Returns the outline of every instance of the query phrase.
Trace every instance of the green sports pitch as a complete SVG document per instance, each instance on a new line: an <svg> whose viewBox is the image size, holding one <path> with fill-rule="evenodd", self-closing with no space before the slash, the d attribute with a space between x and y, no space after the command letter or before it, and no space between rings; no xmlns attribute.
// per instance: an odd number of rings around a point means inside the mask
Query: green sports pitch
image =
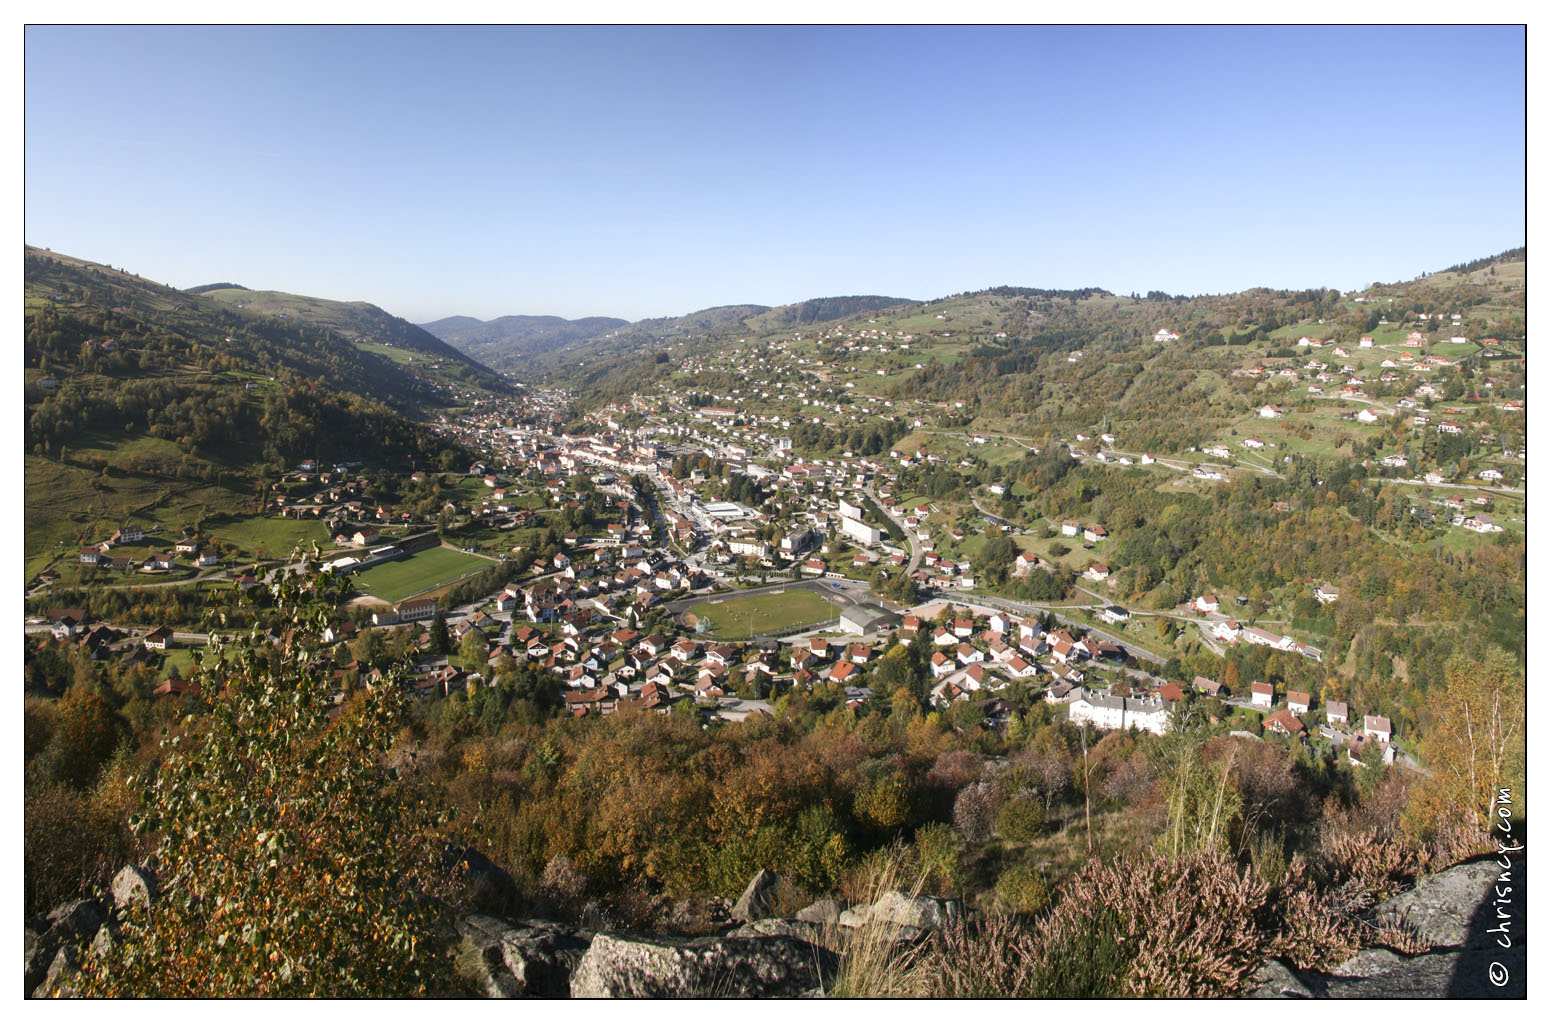
<svg viewBox="0 0 1551 1024"><path fill-rule="evenodd" d="M433 548L397 561L385 563L366 570L352 577L355 586L364 593L386 601L397 602L447 584L463 577L491 567L494 563L489 559L446 548Z"/></svg>

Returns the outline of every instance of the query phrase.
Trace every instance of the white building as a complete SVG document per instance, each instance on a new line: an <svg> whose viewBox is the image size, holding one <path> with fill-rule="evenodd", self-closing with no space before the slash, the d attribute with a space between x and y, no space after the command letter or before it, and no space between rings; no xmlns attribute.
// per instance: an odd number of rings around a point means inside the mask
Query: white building
<svg viewBox="0 0 1551 1024"><path fill-rule="evenodd" d="M1129 728L1137 728L1160 735L1168 730L1168 708L1165 702L1158 698L1117 697L1110 694L1079 688L1076 696L1068 704L1068 717L1072 724L1090 724L1101 730Z"/></svg>
<svg viewBox="0 0 1551 1024"><path fill-rule="evenodd" d="M865 546L881 543L882 534L878 529L849 516L844 516L841 521L840 532L846 536Z"/></svg>
<svg viewBox="0 0 1551 1024"><path fill-rule="evenodd" d="M729 549L733 555L761 558L767 557L770 549L766 543L756 538L736 538L728 542Z"/></svg>

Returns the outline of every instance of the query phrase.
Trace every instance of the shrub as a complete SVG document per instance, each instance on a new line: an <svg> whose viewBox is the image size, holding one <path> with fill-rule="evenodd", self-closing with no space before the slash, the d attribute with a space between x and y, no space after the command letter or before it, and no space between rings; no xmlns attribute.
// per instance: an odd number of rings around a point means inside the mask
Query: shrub
<svg viewBox="0 0 1551 1024"><path fill-rule="evenodd" d="M943 823L933 822L918 829L914 837L914 860L926 890L935 893L946 893L956 889L962 877L957 840L951 827Z"/></svg>
<svg viewBox="0 0 1551 1024"><path fill-rule="evenodd" d="M967 841L980 841L989 838L1003 797L1001 788L995 782L982 782L968 786L960 791L954 803L953 818L955 827Z"/></svg>
<svg viewBox="0 0 1551 1024"><path fill-rule="evenodd" d="M919 801L917 788L911 779L901 771L889 770L879 775L873 782L857 792L853 807L856 817L865 824L879 831L888 832L906 825L914 815Z"/></svg>
<svg viewBox="0 0 1551 1024"><path fill-rule="evenodd" d="M1003 871L996 882L996 893L999 901L1011 912L1021 914L1035 914L1044 910L1051 900L1048 890L1038 871L1028 865L1016 864Z"/></svg>
<svg viewBox="0 0 1551 1024"><path fill-rule="evenodd" d="M569 907L579 901L586 889L586 879L574 867L567 857L557 855L548 861L539 880L539 894L542 899L558 907Z"/></svg>
<svg viewBox="0 0 1551 1024"><path fill-rule="evenodd" d="M1041 802L1032 792L1025 790L1016 794L1003 803L996 815L996 829L999 836L1013 842L1029 842L1039 837L1045 829L1045 813Z"/></svg>
<svg viewBox="0 0 1551 1024"><path fill-rule="evenodd" d="M1354 911L1367 908L1368 901L1361 893L1354 891L1340 893L1317 887L1302 858L1295 858L1284 879L1269 891L1268 906L1277 908L1277 919L1273 926L1276 933L1271 942L1271 955L1283 958L1299 969L1327 970L1351 956L1358 949L1359 939Z"/></svg>
<svg viewBox="0 0 1551 1024"><path fill-rule="evenodd" d="M25 913L40 916L63 901L84 896L92 889L106 885L118 868L136 859L137 846L129 828L129 816L136 807L138 794L129 787L132 766L127 747L122 747L104 767L100 781L91 791L83 793L61 783L43 782L27 787L24 797L24 873Z"/></svg>
<svg viewBox="0 0 1551 1024"><path fill-rule="evenodd" d="M926 775L925 783L931 803L931 812L934 817L951 818L954 804L960 791L965 787L978 781L982 770L983 760L978 754L964 750L953 750L939 755Z"/></svg>
<svg viewBox="0 0 1551 1024"><path fill-rule="evenodd" d="M1174 861L1156 854L1145 860L1104 864L1091 860L1074 878L1057 907L1041 925L1040 936L1045 954L1041 974L1043 995L1090 996L1114 995L1195 998L1234 994L1264 959L1269 942L1256 923L1268 889L1215 852L1197 852Z"/></svg>

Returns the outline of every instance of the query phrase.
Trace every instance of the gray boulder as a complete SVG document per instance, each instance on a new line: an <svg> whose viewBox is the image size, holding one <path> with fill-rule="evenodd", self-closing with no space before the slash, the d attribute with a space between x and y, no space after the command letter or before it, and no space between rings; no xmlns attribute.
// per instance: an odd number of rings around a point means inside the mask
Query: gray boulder
<svg viewBox="0 0 1551 1024"><path fill-rule="evenodd" d="M1379 927L1396 926L1416 934L1432 948L1451 948L1480 945L1491 940L1487 929L1473 927L1473 919L1481 906L1492 902L1502 869L1495 861L1479 861L1458 866L1421 879L1414 889L1385 901L1375 909L1375 922ZM1517 863L1512 874L1520 874Z"/></svg>
<svg viewBox="0 0 1551 1024"><path fill-rule="evenodd" d="M742 895L732 908L732 918L737 921L750 922L769 917L773 911L773 902L774 890L779 878L775 873L767 869L761 869L750 881Z"/></svg>
<svg viewBox="0 0 1551 1024"><path fill-rule="evenodd" d="M922 896L912 897L896 891L886 893L872 904L853 907L838 914L838 923L844 927L856 928L872 923L890 924L920 932L943 928L963 916L961 900Z"/></svg>
<svg viewBox="0 0 1551 1024"><path fill-rule="evenodd" d="M724 937L681 940L597 934L571 977L571 996L581 998L623 997L628 998L738 998L767 996L786 997L810 995L821 991L834 974L836 959L833 953L787 936Z"/></svg>
<svg viewBox="0 0 1551 1024"><path fill-rule="evenodd" d="M1269 999L1280 998L1314 998L1314 993L1300 978L1292 967L1280 959L1271 959L1252 976L1248 993L1249 998Z"/></svg>
<svg viewBox="0 0 1551 1024"><path fill-rule="evenodd" d="M781 936L815 944L820 943L822 936L822 926L816 923L794 920L767 918L744 924L726 933L730 937L754 937Z"/></svg>
<svg viewBox="0 0 1551 1024"><path fill-rule="evenodd" d="M67 944L58 949L43 981L31 994L35 998L70 998L79 994L73 983L74 977L78 972L80 964L79 956L74 946Z"/></svg>
<svg viewBox="0 0 1551 1024"><path fill-rule="evenodd" d="M148 907L158 894L153 874L133 865L127 865L116 874L111 883L111 891L114 909L122 913L131 906Z"/></svg>
<svg viewBox="0 0 1551 1024"><path fill-rule="evenodd" d="M1386 949L1365 949L1334 969L1321 994L1329 998L1374 999L1451 998L1523 998L1525 994L1525 964L1521 947L1516 955L1505 955L1499 960L1466 949L1408 957ZM1500 987L1493 982L1494 975L1506 982Z"/></svg>
<svg viewBox="0 0 1551 1024"><path fill-rule="evenodd" d="M458 956L459 971L472 980L485 995L492 998L563 997L570 995L571 974L588 948L592 933L549 922L507 923L491 917L475 914L460 920L457 925L461 938Z"/></svg>
<svg viewBox="0 0 1551 1024"><path fill-rule="evenodd" d="M845 903L832 899L822 899L811 904L798 911L795 916L798 921L810 922L817 924L838 924L842 913L847 909Z"/></svg>
<svg viewBox="0 0 1551 1024"><path fill-rule="evenodd" d="M97 959L107 956L119 943L121 935L119 925L111 919L99 929L88 947L87 954L88 958Z"/></svg>
<svg viewBox="0 0 1551 1024"><path fill-rule="evenodd" d="M24 994L33 994L54 987L48 982L58 971L74 965L77 947L95 934L105 919L102 909L95 900L79 899L57 906L46 915L42 933L27 928L25 939L24 978ZM69 950L66 964L58 959L65 950Z"/></svg>
<svg viewBox="0 0 1551 1024"><path fill-rule="evenodd" d="M1499 878L1504 869L1492 859L1464 864L1422 879L1413 890L1381 903L1373 912L1373 923L1381 928L1396 927L1416 935L1433 948L1419 955L1407 955L1385 948L1363 949L1327 973L1294 970L1279 961L1270 961L1257 972L1247 994L1257 998L1403 999L1408 998L1523 998L1527 992L1524 929L1525 861L1515 858L1506 883ZM1513 888L1505 897L1498 897L1498 886ZM1500 914L1499 898L1505 899L1506 917Z"/></svg>
<svg viewBox="0 0 1551 1024"><path fill-rule="evenodd" d="M103 911L95 900L81 899L57 906L47 915L48 929L43 938L43 942L52 937L62 942L82 940L93 933L104 921Z"/></svg>
<svg viewBox="0 0 1551 1024"><path fill-rule="evenodd" d="M42 984L58 949L57 941L44 942L44 934L28 927L25 931L24 954L24 995L29 995Z"/></svg>

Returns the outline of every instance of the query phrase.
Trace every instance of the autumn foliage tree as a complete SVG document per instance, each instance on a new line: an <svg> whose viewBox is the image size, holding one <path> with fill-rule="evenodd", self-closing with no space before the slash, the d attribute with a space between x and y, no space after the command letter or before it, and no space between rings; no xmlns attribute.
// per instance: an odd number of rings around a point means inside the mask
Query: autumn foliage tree
<svg viewBox="0 0 1551 1024"><path fill-rule="evenodd" d="M109 955L85 960L84 993L99 996L222 997L368 997L448 994L456 990L446 936L449 916L439 859L445 849L440 819L384 759L406 713L398 666L381 682L337 708L325 682L329 677L324 654L310 641L293 641L273 668L258 630L240 642L211 642L193 673L211 699L205 714L186 718L164 744L160 767L145 783L144 812L133 821L138 833L155 837L154 859L165 894L150 907L131 911ZM302 636L322 633L331 597L328 579L285 574L275 581L275 599Z"/></svg>
<svg viewBox="0 0 1551 1024"><path fill-rule="evenodd" d="M1507 652L1494 647L1483 657L1456 656L1446 665L1447 686L1439 701L1432 730L1423 740L1423 754L1433 776L1415 789L1405 819L1413 831L1435 838L1452 828L1464 828L1466 843L1484 843L1492 820L1490 816L1500 789L1509 789L1521 807L1525 767L1526 683L1522 666Z"/></svg>

